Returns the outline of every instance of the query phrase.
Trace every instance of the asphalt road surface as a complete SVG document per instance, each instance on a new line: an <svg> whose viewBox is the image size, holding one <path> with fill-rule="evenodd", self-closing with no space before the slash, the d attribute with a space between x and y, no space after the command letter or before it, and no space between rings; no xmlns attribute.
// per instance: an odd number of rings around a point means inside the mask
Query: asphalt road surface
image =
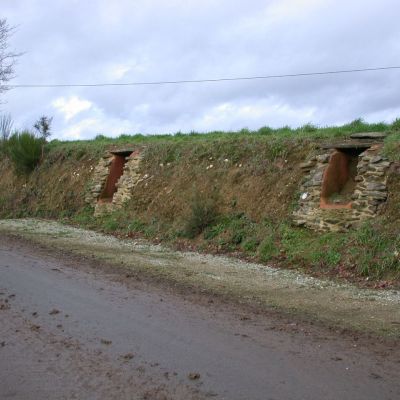
<svg viewBox="0 0 400 400"><path fill-rule="evenodd" d="M380 400L400 398L400 363L399 346L390 347L373 339L367 341L333 332L325 334L323 330L291 321L249 313L205 296L197 301L154 286L136 281L130 285L123 283L133 278L115 279L115 275L95 263L69 259L64 255L44 251L26 243L0 236L0 399L200 399L265 400L269 399Z"/></svg>

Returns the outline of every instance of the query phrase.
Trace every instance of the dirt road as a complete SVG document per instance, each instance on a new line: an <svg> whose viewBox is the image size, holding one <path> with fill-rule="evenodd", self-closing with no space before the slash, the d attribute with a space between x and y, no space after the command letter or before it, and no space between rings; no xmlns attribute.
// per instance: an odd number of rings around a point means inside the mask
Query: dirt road
<svg viewBox="0 0 400 400"><path fill-rule="evenodd" d="M36 249L31 244L0 235L0 399L206 399L319 399L400 399L400 354L398 348L369 341L361 343L355 339L325 334L320 330L265 316L246 313L210 299L196 303L136 280L130 288L116 280L97 264L69 260L58 254Z"/></svg>

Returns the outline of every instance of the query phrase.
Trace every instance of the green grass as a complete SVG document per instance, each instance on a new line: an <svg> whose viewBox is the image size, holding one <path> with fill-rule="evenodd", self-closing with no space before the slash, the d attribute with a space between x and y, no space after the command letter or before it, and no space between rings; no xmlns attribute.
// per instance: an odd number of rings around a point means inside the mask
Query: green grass
<svg viewBox="0 0 400 400"><path fill-rule="evenodd" d="M259 259L264 262L269 262L267 261L273 260L274 257L278 255L279 249L278 245L277 245L275 236L271 233L268 233L264 238L260 244L258 248L258 251Z"/></svg>
<svg viewBox="0 0 400 400"><path fill-rule="evenodd" d="M385 139L384 152L387 157L394 161L400 161L400 128L399 126L399 131L395 131L389 136ZM400 120L396 120L399 121L398 124L400 127Z"/></svg>
<svg viewBox="0 0 400 400"><path fill-rule="evenodd" d="M203 212L200 218L196 216L193 229L188 236L187 231L185 237L199 237L203 240L198 243L198 248L204 250L217 247L221 252L240 252L256 261L325 274L335 275L338 270L347 271L353 276L368 277L374 280L400 278L400 236L398 231L385 231L384 223L365 223L359 229L339 234L333 232L321 233L302 228L292 226L289 221L275 222L266 219L263 223L256 223L243 214L218 215L204 223ZM70 221L81 226L97 229L109 233L116 233L130 236L138 234L150 239L162 240L173 244L183 236L167 224L163 225L155 219L147 223L128 215L123 209L95 218L91 215L93 211L90 207L73 216Z"/></svg>
<svg viewBox="0 0 400 400"><path fill-rule="evenodd" d="M53 140L46 146L49 150L61 148L65 151L69 150L76 155L77 151L90 153L97 152L99 154L110 146L137 145L142 145L158 143L170 143L220 141L226 139L232 139L256 137L266 137L278 139L324 139L344 137L356 132L371 132L376 131L383 132L400 131L400 120L396 119L392 124L383 122L377 123L366 123L361 119L357 119L349 123L339 126L316 126L309 123L299 127L293 128L286 126L279 128L273 128L265 126L257 130L252 130L244 129L237 131L213 131L202 133L193 131L186 133L178 132L174 134L151 135L135 134L122 134L115 138L108 137L104 135L98 135L94 140L65 141ZM168 156L164 160L168 162Z"/></svg>

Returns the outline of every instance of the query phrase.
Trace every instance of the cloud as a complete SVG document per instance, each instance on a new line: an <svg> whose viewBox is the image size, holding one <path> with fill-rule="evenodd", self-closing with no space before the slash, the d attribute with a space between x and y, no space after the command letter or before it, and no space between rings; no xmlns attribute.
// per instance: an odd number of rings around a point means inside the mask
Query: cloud
<svg viewBox="0 0 400 400"><path fill-rule="evenodd" d="M200 120L198 129L211 130L214 126L219 125L230 126L230 129L237 127L239 122L245 121L248 123L241 128L245 127L255 129L265 125L269 125L270 121L274 121L274 125L283 126L288 124L295 125L299 125L304 123L304 121L312 121L314 117L315 108L308 107L303 107L298 109L294 108L287 104L282 103L278 103L273 99L256 102L252 101L237 104L225 103L217 106L208 111Z"/></svg>
<svg viewBox="0 0 400 400"><path fill-rule="evenodd" d="M52 102L52 106L58 111L63 114L66 121L70 120L80 113L84 111L88 110L92 107L93 103L85 99L81 99L76 96L72 96L68 98L61 97L56 99Z"/></svg>
<svg viewBox="0 0 400 400"><path fill-rule="evenodd" d="M127 65L121 64L116 64L114 65L109 67L107 74L112 82L117 81L123 78L131 69L131 67Z"/></svg>
<svg viewBox="0 0 400 400"><path fill-rule="evenodd" d="M116 117L111 117L102 110L95 106L91 108L91 113L88 115L80 119L70 123L61 129L58 134L61 139L87 139L100 134L110 137L115 137L123 133L135 132L139 127L128 120Z"/></svg>

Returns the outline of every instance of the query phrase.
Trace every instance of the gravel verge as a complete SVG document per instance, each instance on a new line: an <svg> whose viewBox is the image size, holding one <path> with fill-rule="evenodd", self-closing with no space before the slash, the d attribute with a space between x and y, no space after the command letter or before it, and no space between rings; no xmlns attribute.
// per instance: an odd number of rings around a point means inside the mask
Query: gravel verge
<svg viewBox="0 0 400 400"><path fill-rule="evenodd" d="M314 278L298 272L280 269L226 257L174 251L160 245L154 245L142 240L124 240L108 235L64 225L53 221L30 219L0 220L0 233L18 235L43 245L112 264L126 274L127 268L133 272L164 283L170 286L222 296L243 304L248 304L263 310L274 310L336 327L400 338L400 290L362 289L350 284L338 283L330 280Z"/></svg>

